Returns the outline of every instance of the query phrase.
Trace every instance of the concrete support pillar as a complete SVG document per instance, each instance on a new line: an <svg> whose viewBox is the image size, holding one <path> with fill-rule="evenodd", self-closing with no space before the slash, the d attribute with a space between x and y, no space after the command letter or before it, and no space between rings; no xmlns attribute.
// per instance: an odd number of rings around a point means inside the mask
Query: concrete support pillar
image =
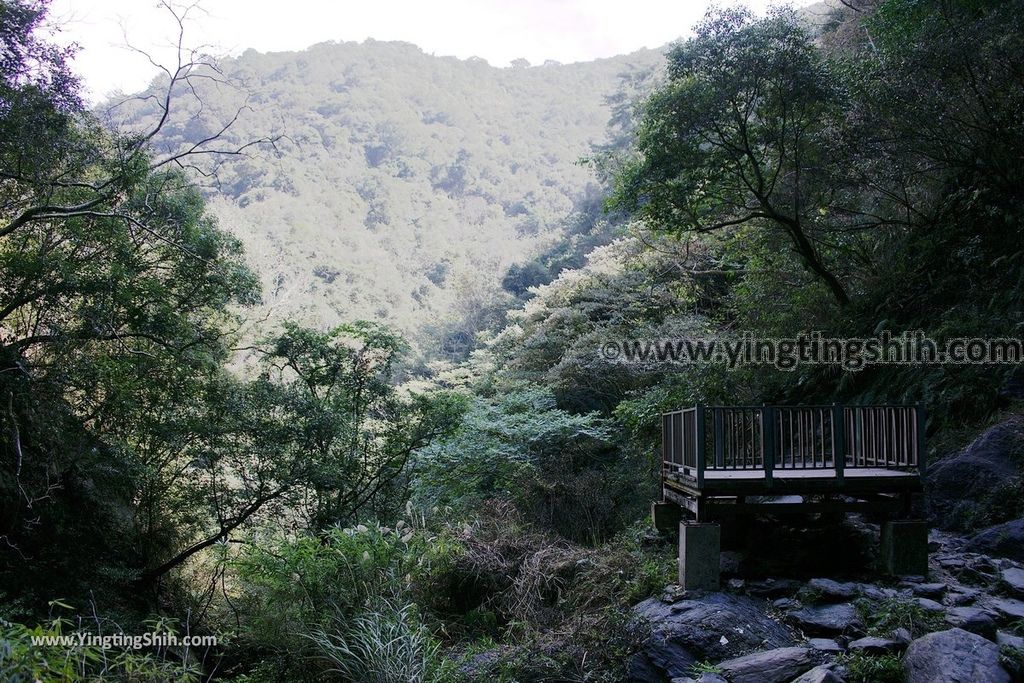
<svg viewBox="0 0 1024 683"><path fill-rule="evenodd" d="M719 586L721 539L721 530L718 523L692 523L683 521L679 526L679 585L686 590L717 590Z"/></svg>
<svg viewBox="0 0 1024 683"><path fill-rule="evenodd" d="M651 511L653 524L656 529L661 532L666 532L675 530L682 519L682 512L681 508L678 504L667 501L653 502Z"/></svg>
<svg viewBox="0 0 1024 683"><path fill-rule="evenodd" d="M915 575L924 576L928 574L928 525L922 520L892 520L884 523L881 529L881 545L880 559L883 570L890 575L899 576Z"/></svg>

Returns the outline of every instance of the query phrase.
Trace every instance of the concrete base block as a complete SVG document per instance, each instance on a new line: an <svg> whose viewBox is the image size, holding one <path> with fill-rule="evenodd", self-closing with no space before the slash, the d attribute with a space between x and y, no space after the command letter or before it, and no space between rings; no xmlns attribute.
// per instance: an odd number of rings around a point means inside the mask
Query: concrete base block
<svg viewBox="0 0 1024 683"><path fill-rule="evenodd" d="M679 526L679 585L686 590L715 590L719 588L721 537L721 529L719 524L681 522Z"/></svg>
<svg viewBox="0 0 1024 683"><path fill-rule="evenodd" d="M653 502L651 511L653 524L658 531L665 532L674 531L678 526L682 518L682 512L681 508L678 504L666 501Z"/></svg>
<svg viewBox="0 0 1024 683"><path fill-rule="evenodd" d="M890 575L901 576L913 575L926 576L928 572L928 525L922 520L894 520L883 523L881 530L881 550L880 554L881 568Z"/></svg>

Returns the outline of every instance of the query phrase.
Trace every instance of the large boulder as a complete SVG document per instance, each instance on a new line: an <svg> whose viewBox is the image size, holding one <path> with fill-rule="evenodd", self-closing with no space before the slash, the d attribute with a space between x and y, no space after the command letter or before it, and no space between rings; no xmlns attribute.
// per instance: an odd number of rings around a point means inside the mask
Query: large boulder
<svg viewBox="0 0 1024 683"><path fill-rule="evenodd" d="M815 663L808 648L798 647L789 647L750 654L720 663L717 667L731 683L786 683L813 667Z"/></svg>
<svg viewBox="0 0 1024 683"><path fill-rule="evenodd" d="M990 527L972 536L968 541L965 547L968 551L1009 558L1017 561L1024 562L1024 519L1018 519Z"/></svg>
<svg viewBox="0 0 1024 683"><path fill-rule="evenodd" d="M657 598L648 599L635 607L634 612L639 622L644 623L650 628L650 634L630 664L630 676L633 681L663 681L688 675L694 663L704 661L715 662L734 658L755 650L782 648L794 645L795 641L789 631L766 615L764 602L744 596L721 593L710 593L700 597L667 602Z"/></svg>
<svg viewBox="0 0 1024 683"><path fill-rule="evenodd" d="M912 642L903 659L907 683L974 683L983 681L987 683L1011 683L1011 678L1000 662L1000 651L997 645L978 635L954 627L954 629L929 634Z"/></svg>
<svg viewBox="0 0 1024 683"><path fill-rule="evenodd" d="M1019 454L1024 452L1024 415L1016 415L988 429L961 451L930 465L925 482L929 517L939 528L967 529L973 520L997 511L1001 503L992 494L1019 477L1020 470Z"/></svg>

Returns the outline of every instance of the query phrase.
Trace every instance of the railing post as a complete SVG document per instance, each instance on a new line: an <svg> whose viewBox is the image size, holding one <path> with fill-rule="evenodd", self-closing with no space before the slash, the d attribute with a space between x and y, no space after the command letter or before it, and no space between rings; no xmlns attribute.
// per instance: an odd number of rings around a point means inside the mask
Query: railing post
<svg viewBox="0 0 1024 683"><path fill-rule="evenodd" d="M704 485L705 458L705 408L699 405L695 407L695 437L696 441L694 450L696 461L696 476L698 489Z"/></svg>
<svg viewBox="0 0 1024 683"><path fill-rule="evenodd" d="M763 444L763 456L766 485L770 487L772 485L776 454L775 431L775 408L767 406L762 406L761 411L761 428Z"/></svg>
<svg viewBox="0 0 1024 683"><path fill-rule="evenodd" d="M918 404L915 409L917 434L916 442L917 450L916 457L919 476L923 476L926 464L926 428L926 412L924 404Z"/></svg>
<svg viewBox="0 0 1024 683"><path fill-rule="evenodd" d="M841 405L834 403L832 407L832 435L833 443L832 445L834 464L837 482L842 482L844 475L846 453L845 452L845 420L844 409Z"/></svg>
<svg viewBox="0 0 1024 683"><path fill-rule="evenodd" d="M672 470L672 416L668 413L662 413L662 490L665 491L665 481Z"/></svg>
<svg viewBox="0 0 1024 683"><path fill-rule="evenodd" d="M724 440L724 410L720 407L712 408L714 425L713 438L715 462L716 469L725 469Z"/></svg>

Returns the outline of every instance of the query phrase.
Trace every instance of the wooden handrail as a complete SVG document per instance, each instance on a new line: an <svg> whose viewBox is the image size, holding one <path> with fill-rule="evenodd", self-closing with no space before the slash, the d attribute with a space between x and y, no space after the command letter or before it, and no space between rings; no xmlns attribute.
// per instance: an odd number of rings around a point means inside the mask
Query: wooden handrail
<svg viewBox="0 0 1024 683"><path fill-rule="evenodd" d="M702 483L708 470L761 470L768 482L785 470L833 469L838 480L849 470L860 468L909 469L924 470L925 414L923 406L892 405L846 406L834 405L759 406L696 406L663 413L663 475L673 472L683 473Z"/></svg>

